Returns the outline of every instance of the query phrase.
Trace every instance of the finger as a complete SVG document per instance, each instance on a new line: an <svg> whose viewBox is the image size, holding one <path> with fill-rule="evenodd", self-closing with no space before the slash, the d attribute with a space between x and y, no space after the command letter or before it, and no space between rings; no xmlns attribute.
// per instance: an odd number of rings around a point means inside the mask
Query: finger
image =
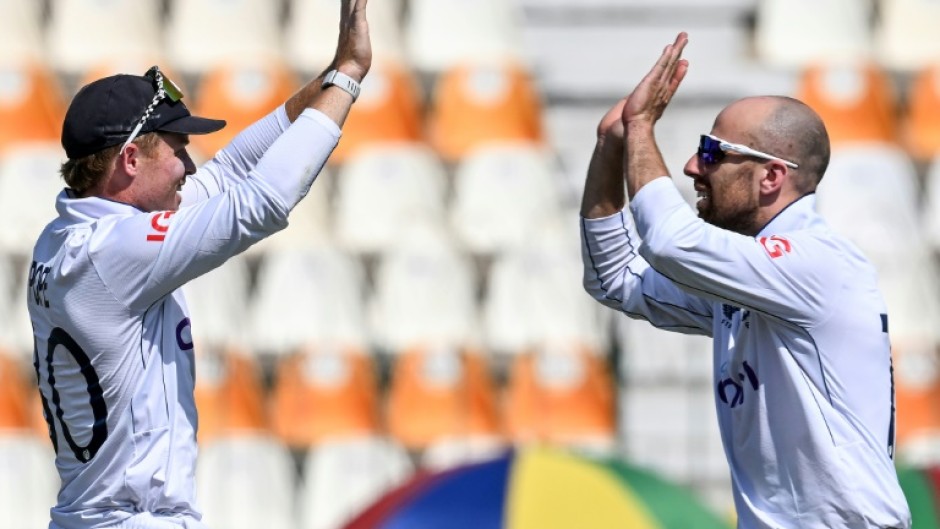
<svg viewBox="0 0 940 529"><path fill-rule="evenodd" d="M680 32L677 36L675 42L671 45L667 47L669 50L666 66L660 78L661 82L665 85L669 84L674 76L675 72L683 51L688 42L688 35L684 32Z"/></svg>

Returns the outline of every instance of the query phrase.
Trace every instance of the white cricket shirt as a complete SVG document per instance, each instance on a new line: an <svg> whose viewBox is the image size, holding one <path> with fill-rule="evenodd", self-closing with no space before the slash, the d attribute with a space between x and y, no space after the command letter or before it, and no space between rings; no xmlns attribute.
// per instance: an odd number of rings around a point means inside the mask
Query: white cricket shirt
<svg viewBox="0 0 940 529"><path fill-rule="evenodd" d="M664 329L712 336L715 398L720 431L730 470L740 529L847 529L911 527L910 513L893 465L894 430L894 399L886 309L878 289L875 270L853 245L831 231L814 209L815 195L803 196L776 216L755 238L713 227L697 217L668 178L659 178L642 187L630 204L635 222L624 212L603 219L582 220L582 249L585 289L600 302Z"/></svg>
<svg viewBox="0 0 940 529"><path fill-rule="evenodd" d="M193 393L195 376L191 324L181 286L287 225L288 213L305 194L339 139L340 129L322 113L308 109L291 125L283 107L246 130L187 181L179 211L142 212L132 206L98 198L72 198L67 189L57 197L58 218L48 225L35 244L26 299L36 341L34 360L41 396L62 482L56 506L52 508L50 529L83 529L112 526L141 528L170 527L203 528L194 497L197 419Z"/></svg>

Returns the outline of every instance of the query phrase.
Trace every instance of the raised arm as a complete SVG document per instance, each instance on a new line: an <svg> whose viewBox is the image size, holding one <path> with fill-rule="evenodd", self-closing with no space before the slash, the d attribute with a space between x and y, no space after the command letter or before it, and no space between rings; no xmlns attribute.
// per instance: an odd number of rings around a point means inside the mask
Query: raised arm
<svg viewBox="0 0 940 529"><path fill-rule="evenodd" d="M677 37L674 43L666 46L661 56L651 70L628 97L623 108L622 119L625 130L624 166L629 196L632 198L644 185L657 178L669 175L654 136L654 125L661 117L688 71L688 61L681 59L682 52L688 42L687 34L682 32Z"/></svg>

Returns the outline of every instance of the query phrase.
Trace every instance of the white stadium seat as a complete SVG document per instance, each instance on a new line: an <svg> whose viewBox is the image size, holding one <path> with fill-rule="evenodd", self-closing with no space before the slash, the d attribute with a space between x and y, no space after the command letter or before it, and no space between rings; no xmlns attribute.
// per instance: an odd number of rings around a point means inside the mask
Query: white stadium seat
<svg viewBox="0 0 940 529"><path fill-rule="evenodd" d="M295 476L294 465L289 452L272 437L246 434L218 439L201 448L196 471L197 501L203 512L203 521L211 527L231 529L255 529L261 527L272 529L293 529L295 502Z"/></svg>
<svg viewBox="0 0 940 529"><path fill-rule="evenodd" d="M437 73L463 62L485 62L509 60L522 60L522 39L520 27L519 11L514 3L501 0L410 0L407 18L405 24L405 41L411 64L421 72Z"/></svg>
<svg viewBox="0 0 940 529"><path fill-rule="evenodd" d="M32 61L41 59L43 50L41 21L42 17L42 3L34 0L1 0L0 5L0 61L25 59Z"/></svg>
<svg viewBox="0 0 940 529"><path fill-rule="evenodd" d="M53 0L49 25L47 32L49 61L57 71L78 74L102 63L120 62L155 57L161 48L162 4L161 0Z"/></svg>
<svg viewBox="0 0 940 529"><path fill-rule="evenodd" d="M30 433L17 433L7 432L0 434L0 512L0 526L4 529L31 529L48 526L50 518L50 509L55 505L59 484L59 478L56 471L51 443L48 438L41 438Z"/></svg>
<svg viewBox="0 0 940 529"><path fill-rule="evenodd" d="M873 5L872 0L766 0L759 3L757 11L756 46L758 53L763 60L776 66L798 69L819 62L857 62L869 59L871 55L871 34L870 27Z"/></svg>
<svg viewBox="0 0 940 529"><path fill-rule="evenodd" d="M297 529L338 529L385 492L400 484L413 473L413 468L406 452L399 445L385 439L373 437L362 437L338 441L321 445L309 451L303 466L304 482L299 491L300 523Z"/></svg>
<svg viewBox="0 0 940 529"><path fill-rule="evenodd" d="M550 154L544 149L531 143L483 146L461 161L456 170L454 185L454 198L450 219L452 228L468 250L477 253L488 254L517 247L524 242L533 224L539 222L542 215L554 215L560 210L561 202L560 180L555 173Z"/></svg>
<svg viewBox="0 0 940 529"><path fill-rule="evenodd" d="M246 313L248 305L249 283L250 279L248 265L243 256L235 256L219 267L183 285L192 323L193 338L199 351L206 347L213 350L226 349L230 347L243 345L247 337L245 331L248 318Z"/></svg>
<svg viewBox="0 0 940 529"><path fill-rule="evenodd" d="M483 309L484 328L487 346L495 352L509 354L555 341L580 343L596 350L607 350L607 328L612 312L599 304L584 292L582 285L582 268L577 216L573 211L563 216L556 212L533 218L534 228L523 234L525 242L518 247L499 256L492 264Z"/></svg>
<svg viewBox="0 0 940 529"><path fill-rule="evenodd" d="M436 219L443 217L446 177L443 166L430 149L420 144L395 144L364 148L346 162L337 175L335 202L335 234L338 242L343 248L356 253L381 252L393 245L410 223L416 218L428 215Z"/></svg>
<svg viewBox="0 0 940 529"><path fill-rule="evenodd" d="M414 345L429 344L459 347L475 341L477 332L476 290L474 274L469 260L457 251L452 241L439 223L432 219L422 219L410 225L396 244L383 255L376 272L374 297L371 301L370 316L373 338L378 345L390 352L397 352Z"/></svg>
<svg viewBox="0 0 940 529"><path fill-rule="evenodd" d="M880 15L875 33L876 58L885 66L894 70L911 71L935 64L940 56L940 43L936 37L936 29L940 21L940 5L932 0L880 0Z"/></svg>
<svg viewBox="0 0 940 529"><path fill-rule="evenodd" d="M340 344L350 346L359 346L365 343L363 298L364 272L359 262L328 244L316 248L300 249L282 249L269 252L259 270L251 316L252 342L255 350L261 354L286 355L306 345Z"/></svg>
<svg viewBox="0 0 940 529"><path fill-rule="evenodd" d="M66 158L61 148L57 143L36 142L21 145L6 152L0 159L0 247L6 251L24 257L31 255L33 246L44 227L56 217L55 202L57 195L66 186L59 175L59 166Z"/></svg>
<svg viewBox="0 0 940 529"><path fill-rule="evenodd" d="M263 61L279 58L281 51L279 17L280 2L273 2L269 0L170 0L170 15L164 32L166 53L173 67L184 73L197 74L224 64L243 61Z"/></svg>

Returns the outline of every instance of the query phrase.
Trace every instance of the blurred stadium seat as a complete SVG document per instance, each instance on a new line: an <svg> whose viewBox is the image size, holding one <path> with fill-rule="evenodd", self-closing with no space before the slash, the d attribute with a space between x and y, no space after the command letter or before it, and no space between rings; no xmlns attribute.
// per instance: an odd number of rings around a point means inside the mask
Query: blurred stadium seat
<svg viewBox="0 0 940 529"><path fill-rule="evenodd" d="M293 462L287 449L270 436L248 434L221 438L201 448L196 470L196 493L204 516L203 521L210 526L229 529L256 529L260 527L275 529L293 529L295 506L295 474Z"/></svg>
<svg viewBox="0 0 940 529"><path fill-rule="evenodd" d="M5 432L27 430L33 422L29 416L32 410L29 406L28 391L34 391L35 384L28 384L26 380L25 364L21 363L19 358L8 355L4 352L0 352L0 437ZM36 375L31 371L34 380Z"/></svg>
<svg viewBox="0 0 940 529"><path fill-rule="evenodd" d="M367 343L364 314L364 272L359 262L328 244L306 249L281 249L267 253L260 266L251 309L251 343L256 354L277 357L289 355L304 347L320 348L325 346L350 347L364 347Z"/></svg>
<svg viewBox="0 0 940 529"><path fill-rule="evenodd" d="M210 158L246 127L273 111L293 95L299 85L292 72L283 64L274 60L230 63L208 69L196 88L195 104L190 105L194 114L227 121L226 128L213 134L192 136L192 145Z"/></svg>
<svg viewBox="0 0 940 529"><path fill-rule="evenodd" d="M303 449L340 439L374 435L380 432L377 369L369 352L358 349L320 346L303 348L297 354L284 358L278 363L271 405L272 426L276 435L289 447Z"/></svg>
<svg viewBox="0 0 940 529"><path fill-rule="evenodd" d="M712 376L712 341L710 337L683 334L655 328L645 320L636 320L617 313L614 318L617 340L621 349L620 369L624 382L628 385L632 383L653 380L671 384L700 383L710 381Z"/></svg>
<svg viewBox="0 0 940 529"><path fill-rule="evenodd" d="M923 337L919 339L892 339L896 408L897 412L896 425L896 445L899 458L911 464L923 465L940 463L940 372L940 342L934 337Z"/></svg>
<svg viewBox="0 0 940 529"><path fill-rule="evenodd" d="M598 351L609 349L608 326L612 312L602 307L586 294L581 286L582 270L578 226L574 212L564 216L554 213L539 217L533 215L534 225L525 235L525 239L518 247L509 249L496 257L489 269L487 287L482 307L486 346L495 353L512 354L554 341L582 343Z"/></svg>
<svg viewBox="0 0 940 529"><path fill-rule="evenodd" d="M390 143L414 143L423 140L423 131L422 98L419 87L411 72L400 64L386 63L373 66L361 86L362 90L359 98L351 109L343 128L343 135L328 162L333 165L344 163L367 148Z"/></svg>
<svg viewBox="0 0 940 529"><path fill-rule="evenodd" d="M325 443L309 451L303 463L304 481L299 492L300 521L297 529L340 529L348 521L388 490L404 482L413 472L413 466L404 449L392 441L378 437L361 437Z"/></svg>
<svg viewBox="0 0 940 529"><path fill-rule="evenodd" d="M339 30L339 17L338 4L333 0L288 0L290 12L284 31L285 46L284 55L291 66L297 71L315 74L325 69L332 61ZM373 51L373 67L382 66L385 62L401 63L405 58L402 30L402 19L405 0L386 0L368 5L369 28Z"/></svg>
<svg viewBox="0 0 940 529"><path fill-rule="evenodd" d="M56 216L55 199L65 186L59 175L59 166L66 159L61 147L52 141L45 142L21 143L0 155L0 247L6 252L24 259L32 254L33 245L41 232Z"/></svg>
<svg viewBox="0 0 940 529"><path fill-rule="evenodd" d="M370 303L370 320L373 340L381 350L392 353L423 344L442 346L461 347L476 342L478 337L478 319L476 299L477 286L470 260L459 252L440 224L430 219L423 219L407 226L401 238L381 257L377 267L373 297Z"/></svg>
<svg viewBox="0 0 940 529"><path fill-rule="evenodd" d="M899 71L915 71L934 64L940 56L940 43L936 37L936 28L940 21L940 5L931 0L879 0L880 14L877 20L874 37L874 44L877 58L885 67Z"/></svg>
<svg viewBox="0 0 940 529"><path fill-rule="evenodd" d="M387 409L389 434L406 448L420 450L444 439L481 437L488 438L498 437L502 432L497 412L497 397L486 357L477 351L447 347L416 346L400 352L394 359Z"/></svg>
<svg viewBox="0 0 940 529"><path fill-rule="evenodd" d="M340 168L336 183L335 208L335 235L340 246L356 254L383 252L396 244L409 225L428 215L435 223L444 222L446 175L443 165L430 149L421 143L376 145L360 152Z"/></svg>
<svg viewBox="0 0 940 529"><path fill-rule="evenodd" d="M43 63L20 60L0 62L0 152L4 152L19 144L27 142L59 142L62 123L65 111L65 104L59 80Z"/></svg>
<svg viewBox="0 0 940 529"><path fill-rule="evenodd" d="M169 0L169 17L164 30L165 53L174 68L185 74L198 74L227 64L245 61L264 63L279 60L282 54L280 16L281 3L268 0Z"/></svg>
<svg viewBox="0 0 940 529"><path fill-rule="evenodd" d="M54 455L49 439L37 437L29 433L5 433L0 435L0 480L0 527L7 529L32 529L49 525L49 510L55 504L59 485L59 479L54 463Z"/></svg>
<svg viewBox="0 0 940 529"><path fill-rule="evenodd" d="M199 427L197 438L201 446L207 446L218 440L229 436L256 435L267 432L269 425L262 383L262 373L255 359L236 351L196 351L196 373L195 401L199 417Z"/></svg>
<svg viewBox="0 0 940 529"><path fill-rule="evenodd" d="M490 143L523 142L543 143L545 138L542 122L542 100L531 74L516 63L501 62L483 64L465 63L448 68L435 81L428 118L428 131L430 143L444 160L451 162L458 161L477 148Z"/></svg>
<svg viewBox="0 0 940 529"><path fill-rule="evenodd" d="M616 437L615 404L616 396L614 382L604 356L598 351L576 344L556 341L517 355L512 363L505 400L505 412L508 434L515 443L547 443L600 450L613 449Z"/></svg>
<svg viewBox="0 0 940 529"><path fill-rule="evenodd" d="M764 0L757 3L755 43L758 54L766 63L779 67L800 69L822 62L829 62L843 64L869 60L871 56L871 23L874 5L872 0Z"/></svg>
<svg viewBox="0 0 940 529"><path fill-rule="evenodd" d="M906 104L902 132L903 144L911 156L920 162L929 162L940 154L940 62L921 69L912 78L912 82L907 92Z"/></svg>
<svg viewBox="0 0 940 529"><path fill-rule="evenodd" d="M409 0L405 28L405 42L410 63L421 72L436 74L448 70L460 63L509 60L518 61L523 58L522 37L520 27L521 14L516 3L497 0L477 0L470 2L462 0Z"/></svg>
<svg viewBox="0 0 940 529"><path fill-rule="evenodd" d="M250 273L247 260L242 256L235 256L219 267L183 285L192 322L192 336L197 350L225 350L231 348L249 349L246 344L247 337L245 331L248 316L247 312L249 299Z"/></svg>
<svg viewBox="0 0 940 529"><path fill-rule="evenodd" d="M0 63L23 60L32 61L42 61L44 52L42 19L43 4L32 0L5 0L0 3Z"/></svg>
<svg viewBox="0 0 940 529"><path fill-rule="evenodd" d="M808 67L803 71L796 97L814 109L822 118L827 128L833 149L859 142L895 143L899 141L898 118L896 96L892 81L886 72L874 64L854 66L844 65L833 66L817 65Z"/></svg>
<svg viewBox="0 0 940 529"><path fill-rule="evenodd" d="M152 58L162 43L162 0L52 0L49 23L46 31L49 63L57 71L76 75L104 62L120 62Z"/></svg>
<svg viewBox="0 0 940 529"><path fill-rule="evenodd" d="M530 143L490 143L467 154L457 165L454 178L454 195L449 219L454 232L468 251L480 254L491 254L517 247L523 243L536 224L546 217L560 215L561 203L561 186L554 169L550 153L543 146Z"/></svg>

